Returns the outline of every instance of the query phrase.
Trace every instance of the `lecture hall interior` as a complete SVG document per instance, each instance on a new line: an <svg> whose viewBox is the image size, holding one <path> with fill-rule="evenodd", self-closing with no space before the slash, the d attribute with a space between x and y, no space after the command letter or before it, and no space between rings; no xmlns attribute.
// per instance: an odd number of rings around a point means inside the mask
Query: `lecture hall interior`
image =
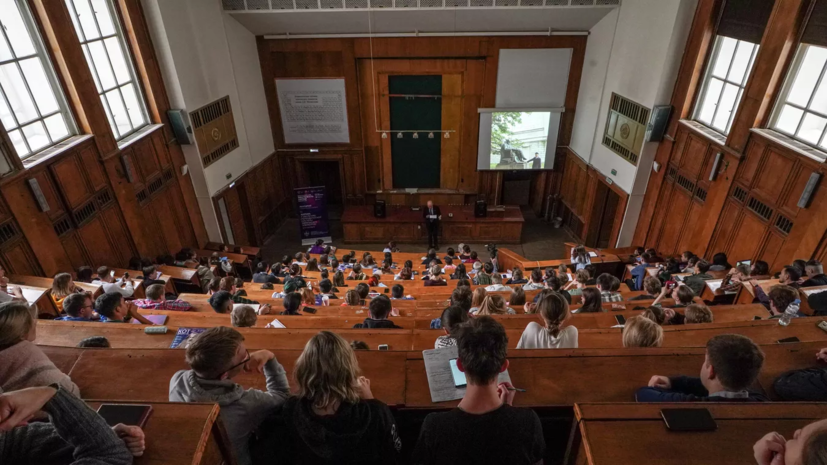
<svg viewBox="0 0 827 465"><path fill-rule="evenodd" d="M821 186L827 168L827 0L0 0L0 463L205 464L540 464L569 465L696 464L827 465L827 186Z"/></svg>

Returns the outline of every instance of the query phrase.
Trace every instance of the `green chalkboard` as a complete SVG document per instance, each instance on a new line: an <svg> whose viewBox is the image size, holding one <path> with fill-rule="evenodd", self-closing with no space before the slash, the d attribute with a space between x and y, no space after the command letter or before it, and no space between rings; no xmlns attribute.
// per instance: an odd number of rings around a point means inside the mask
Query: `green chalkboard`
<svg viewBox="0 0 827 465"><path fill-rule="evenodd" d="M429 138L429 131L441 131L442 101L441 97L442 75L417 76L389 76L390 103L391 143L394 188L440 188L441 148L441 133L435 132L433 138ZM408 131L410 130L422 130L415 139L412 133L405 132L400 139L393 131Z"/></svg>

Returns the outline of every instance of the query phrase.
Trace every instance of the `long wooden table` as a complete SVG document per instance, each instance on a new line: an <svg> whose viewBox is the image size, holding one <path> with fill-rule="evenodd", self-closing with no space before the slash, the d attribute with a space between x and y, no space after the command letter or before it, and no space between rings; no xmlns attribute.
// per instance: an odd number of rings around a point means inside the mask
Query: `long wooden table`
<svg viewBox="0 0 827 465"><path fill-rule="evenodd" d="M423 242L427 240L427 231L425 227L422 210L413 211L408 207L387 206L386 218L375 218L372 206L346 206L341 221L343 226L345 243L372 243L393 240L397 242ZM448 206L440 206L442 217L439 236L442 243L492 241L500 244L520 242L524 219L520 208L516 206L507 206L504 211L489 211L486 218L475 218L473 206Z"/></svg>
<svg viewBox="0 0 827 465"><path fill-rule="evenodd" d="M636 465L643 464L676 465L703 464L754 465L752 445L767 433L775 431L790 439L795 431L810 423L827 417L827 403L778 403L744 404L715 402L684 404L601 404L581 403L575 404L575 418L576 424L565 463L591 465ZM689 408L708 409L717 423L717 431L683 433L666 430L660 411L666 408Z"/></svg>

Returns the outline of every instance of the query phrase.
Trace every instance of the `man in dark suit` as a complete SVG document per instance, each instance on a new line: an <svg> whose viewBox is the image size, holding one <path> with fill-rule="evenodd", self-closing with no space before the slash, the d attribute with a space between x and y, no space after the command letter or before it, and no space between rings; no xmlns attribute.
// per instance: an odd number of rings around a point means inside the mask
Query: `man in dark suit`
<svg viewBox="0 0 827 465"><path fill-rule="evenodd" d="M542 167L542 161L540 157L538 152L535 152L534 157L532 160L532 169L541 169Z"/></svg>
<svg viewBox="0 0 827 465"><path fill-rule="evenodd" d="M424 210L423 215L428 233L428 240L429 248L438 249L438 234L441 217L441 213L438 206L434 206L432 201L429 200Z"/></svg>

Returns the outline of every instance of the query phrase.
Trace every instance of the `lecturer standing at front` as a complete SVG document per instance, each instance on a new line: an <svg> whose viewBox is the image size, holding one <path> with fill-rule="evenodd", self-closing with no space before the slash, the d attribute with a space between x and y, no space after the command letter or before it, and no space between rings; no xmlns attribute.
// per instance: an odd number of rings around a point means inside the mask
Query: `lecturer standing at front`
<svg viewBox="0 0 827 465"><path fill-rule="evenodd" d="M428 233L428 238L429 248L438 249L438 234L441 217L441 213L438 206L434 206L432 201L429 200L423 213Z"/></svg>

